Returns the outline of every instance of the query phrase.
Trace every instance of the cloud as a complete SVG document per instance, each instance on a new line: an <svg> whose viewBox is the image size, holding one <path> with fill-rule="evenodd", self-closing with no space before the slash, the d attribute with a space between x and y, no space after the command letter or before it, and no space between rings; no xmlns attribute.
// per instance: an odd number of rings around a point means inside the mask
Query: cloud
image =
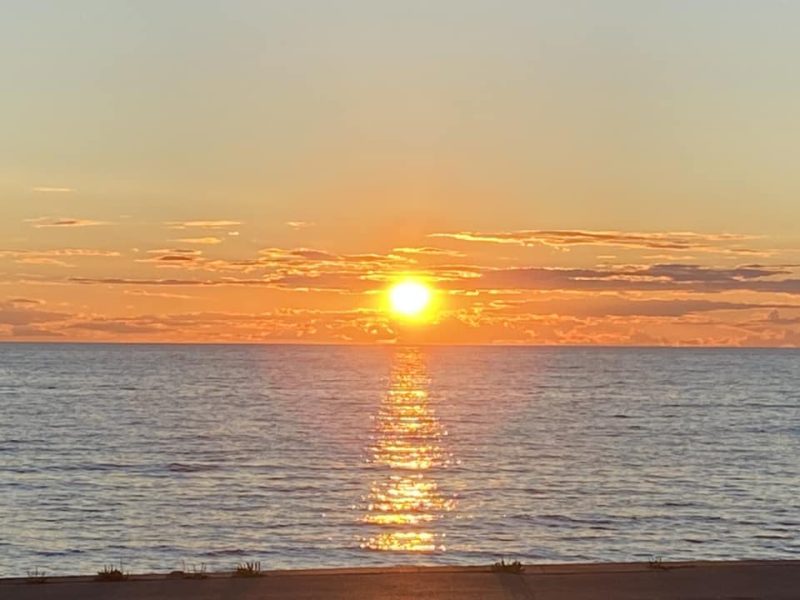
<svg viewBox="0 0 800 600"><path fill-rule="evenodd" d="M778 310L776 309L768 314L766 319L761 322L776 326L795 325L800 324L800 317L782 317ZM794 308L800 309L800 305L799 307L793 307Z"/></svg>
<svg viewBox="0 0 800 600"><path fill-rule="evenodd" d="M780 308L795 308L800 309L800 305L787 304L734 302L687 298L634 300L614 295L601 296L594 295L569 299L507 301L496 302L483 309L492 313L554 315L585 317L680 317L694 314L717 311L737 311L764 310Z"/></svg>
<svg viewBox="0 0 800 600"><path fill-rule="evenodd" d="M796 345L800 340L797 333L776 323L765 323L764 314L771 306L798 311L800 306L717 301L689 298L642 300L610 295L595 297L525 301L519 302L493 301L487 305L448 309L428 328L405 328L377 309L280 308L265 312L245 313L202 311L167 314L148 314L126 317L67 315L45 328L35 322L13 322L11 336L35 338L62 335L71 339L116 339L192 341L370 342L433 343L452 341L472 343L611 344L635 344ZM733 312L756 311L758 316L745 321L736 320ZM780 317L770 316L769 321L783 321ZM714 317L701 316L713 313Z"/></svg>
<svg viewBox="0 0 800 600"><path fill-rule="evenodd" d="M312 222L300 221L287 221L286 224L289 227L296 230L304 229L312 227L316 224Z"/></svg>
<svg viewBox="0 0 800 600"><path fill-rule="evenodd" d="M689 264L659 264L655 265L627 267L616 269L579 269L527 267L485 270L478 280L469 282L472 289L572 290L585 291L684 291L711 293L736 290L793 294L800 294L800 280L791 278L775 280L766 278L789 274L784 268L750 265L733 268L718 268Z"/></svg>
<svg viewBox="0 0 800 600"><path fill-rule="evenodd" d="M155 257L151 259L145 259L138 262L193 262L198 259L194 256L183 254L173 254L171 255L164 255Z"/></svg>
<svg viewBox="0 0 800 600"><path fill-rule="evenodd" d="M75 189L67 187L58 187L42 186L32 187L32 192L45 193L70 193L75 192Z"/></svg>
<svg viewBox="0 0 800 600"><path fill-rule="evenodd" d="M119 257L120 253L116 251L99 250L93 249L67 248L65 249L35 250L0 250L0 258L11 258L14 262L22 264L49 265L70 268L76 266L61 259L65 258L98 258Z"/></svg>
<svg viewBox="0 0 800 600"><path fill-rule="evenodd" d="M453 257L463 257L466 255L461 252L453 250L434 247L422 246L424 247L402 247L394 248L392 252L395 253L415 255Z"/></svg>
<svg viewBox="0 0 800 600"><path fill-rule="evenodd" d="M357 274L366 276L391 270L397 271L398 265L414 262L408 258L400 255L368 254L339 254L311 248L294 248L290 249L273 247L261 249L256 257L236 260L200 258L192 261L185 260L181 261L187 268L204 270L210 272L231 272L246 273L261 272L264 276L299 275L313 276L332 271Z"/></svg>
<svg viewBox="0 0 800 600"><path fill-rule="evenodd" d="M431 233L428 237L452 239L461 241L510 244L521 246L545 246L563 250L575 246L621 247L638 249L724 253L740 255L765 255L769 252L732 245L760 238L759 236L724 233L715 233L709 234L690 232L631 232L575 230L522 230L506 232L475 232Z"/></svg>
<svg viewBox="0 0 800 600"><path fill-rule="evenodd" d="M177 299L194 299L197 297L184 294L180 294L160 292L152 292L145 290L136 289L132 290L125 289L122 294L141 297L154 298Z"/></svg>
<svg viewBox="0 0 800 600"><path fill-rule="evenodd" d="M16 260L15 262L22 264L41 265L47 265L68 268L74 268L75 265L57 259L45 257L23 257Z"/></svg>
<svg viewBox="0 0 800 600"><path fill-rule="evenodd" d="M582 266L519 266L502 258L469 261L458 251L422 244L397 247L387 252L340 252L323 247L269 247L242 255L217 258L210 246L226 239L227 230L206 233L203 228L233 221L194 221L198 229L160 247L146 246L122 261L101 260L121 256L118 251L87 248L61 248L38 250L0 249L0 258L26 263L64 261L78 263L77 277L30 275L5 283L73 285L70 298L94 298L93 302L65 314L24 296L39 296L38 288L11 288L18 297L0 303L0 335L36 338L61 333L69 339L102 339L200 341L269 341L445 343L580 343L629 344L641 343L790 344L796 337L784 333L800 326L800 266L745 259L741 265L720 258L718 267L688 258L685 248L643 252L627 264L589 262ZM440 290L441 303L429 328L405 327L378 309L380 296L391 281L404 276L422 277ZM739 247L738 236L721 234L699 241L696 234L619 234L603 238L557 234L566 246L620 244L627 248L678 243L672 236L683 236L684 248L705 244L717 248ZM265 298L267 307L280 302L284 308L262 313L241 314L212 311L244 293L234 287L251 288L245 296ZM195 313L135 315L137 308L168 307L171 312L182 305L199 309ZM99 298L109 299L109 308L86 314ZM641 257L655 254L682 257L653 263ZM74 288L78 286L101 286L96 292ZM193 293L191 304L180 302ZM124 317L114 310L124 306Z"/></svg>
<svg viewBox="0 0 800 600"><path fill-rule="evenodd" d="M35 306L40 305L45 303L41 300L28 298L19 297L15 298L10 298L7 302L13 305L26 306Z"/></svg>
<svg viewBox="0 0 800 600"><path fill-rule="evenodd" d="M694 264L670 263L650 265L628 265L587 268L531 267L493 267L463 264L437 264L421 266L402 254L360 254L342 255L311 248L266 248L256 258L241 260L207 259L196 249L161 249L148 251L151 256L136 261L212 273L257 273L258 277L210 277L206 279L147 279L116 277L77 277L67 281L85 284L96 283L130 285L254 285L303 290L336 290L360 293L382 289L388 282L400 276L418 276L429 280L444 290L454 293L520 293L534 291L655 292L714 293L733 291L743 291L800 295L800 278L786 277L793 272L791 267L750 264L733 267L711 267Z"/></svg>
<svg viewBox="0 0 800 600"><path fill-rule="evenodd" d="M367 268L374 268L379 265L385 265L389 268L395 268L397 263L408 262L407 257L390 254L369 253L353 254L338 254L323 250L311 248L293 248L289 249L272 247L259 250L260 259L273 263L292 263L297 265L308 264L318 268L322 262L340 269L344 264L349 266L360 264Z"/></svg>
<svg viewBox="0 0 800 600"><path fill-rule="evenodd" d="M188 244L209 245L215 245L219 244L223 242L223 238L213 237L197 237L193 238L181 238L174 241Z"/></svg>
<svg viewBox="0 0 800 600"><path fill-rule="evenodd" d="M26 325L18 325L12 327L11 332L12 336L16 337L33 338L37 338L44 337L48 338L59 337L65 337L63 333L43 329L39 327Z"/></svg>
<svg viewBox="0 0 800 600"><path fill-rule="evenodd" d="M217 280L179 279L158 279L136 278L98 277L97 278L87 277L72 277L65 280L68 283L72 283L84 285L109 285L132 286L174 286L183 287L231 285L270 285L271 282L263 280L240 280L233 278L224 278Z"/></svg>
<svg viewBox="0 0 800 600"><path fill-rule="evenodd" d="M0 302L0 324L16 326L25 326L37 323L44 323L62 321L70 316L65 313L37 309L31 306L36 306L18 300Z"/></svg>
<svg viewBox="0 0 800 600"><path fill-rule="evenodd" d="M391 337L385 318L373 311L361 309L349 310L281 309L270 312L252 313L198 312L162 315L143 315L127 318L109 318L101 317L85 318L62 327L60 331L67 332L70 337L84 337L83 331L96 338L96 334L112 339L119 336L143 340L176 339L188 339L212 341L355 341L364 342L375 341Z"/></svg>
<svg viewBox="0 0 800 600"><path fill-rule="evenodd" d="M93 220L62 217L41 217L39 218L26 219L25 222L30 223L36 228L58 228L62 227L69 228L85 227L94 226L107 225L110 223L106 222Z"/></svg>
<svg viewBox="0 0 800 600"><path fill-rule="evenodd" d="M64 248L62 249L30 250L0 250L0 257L9 257L13 258L28 257L117 257L121 256L120 252L111 250L88 249L82 248Z"/></svg>
<svg viewBox="0 0 800 600"><path fill-rule="evenodd" d="M382 285L352 273L325 273L323 274L292 274L279 276L271 279L269 285L283 289L329 291L336 291L342 293L361 293L377 289Z"/></svg>
<svg viewBox="0 0 800 600"><path fill-rule="evenodd" d="M74 323L67 326L67 329L77 329L107 333L118 334L136 334L163 333L163 327L133 323L126 320L112 319L97 319L97 320Z"/></svg>
<svg viewBox="0 0 800 600"><path fill-rule="evenodd" d="M285 258L290 259L305 259L313 261L331 261L336 262L342 259L338 255L325 251L307 248L299 248L286 251L282 249L270 249L262 250L258 253L277 260Z"/></svg>
<svg viewBox="0 0 800 600"><path fill-rule="evenodd" d="M315 276L297 275L277 276L265 278L249 278L223 277L215 279L133 278L99 277L72 277L62 280L54 280L53 283L60 283L85 285L132 286L187 287L248 286L277 288L304 291L315 289L322 291L336 291L360 293L382 287L380 283L361 279L351 274L333 274Z"/></svg>
<svg viewBox="0 0 800 600"><path fill-rule="evenodd" d="M198 220L194 221L176 221L166 222L170 229L185 229L194 228L215 230L218 229L225 229L238 226L243 223L239 221L229 220Z"/></svg>
<svg viewBox="0 0 800 600"><path fill-rule="evenodd" d="M667 263L651 265L639 271L649 277L664 278L681 282L721 282L750 280L779 275L791 273L783 268L766 267L758 265L745 265L733 268L720 268L701 266L694 264ZM630 273L636 275L635 271Z"/></svg>
<svg viewBox="0 0 800 600"><path fill-rule="evenodd" d="M153 263L159 266L167 266L174 267L199 265L203 259L201 251L196 249L154 249L146 251L148 255L153 255L146 258L136 259L135 262L144 263Z"/></svg>
<svg viewBox="0 0 800 600"><path fill-rule="evenodd" d="M166 248L161 248L157 249L146 250L148 254L179 254L191 256L198 256L202 254L202 251L197 249Z"/></svg>

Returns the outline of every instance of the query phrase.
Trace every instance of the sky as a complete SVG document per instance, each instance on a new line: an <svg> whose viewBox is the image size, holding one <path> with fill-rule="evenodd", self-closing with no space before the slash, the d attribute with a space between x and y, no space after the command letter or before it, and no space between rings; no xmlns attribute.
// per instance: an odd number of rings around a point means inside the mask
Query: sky
<svg viewBox="0 0 800 600"><path fill-rule="evenodd" d="M399 343L800 346L800 110L800 3L774 0L631 1L343 1L78 0L6 1L0 32L0 341ZM385 291L392 282L413 275L435 289L436 313L422 323L399 319L385 309Z"/></svg>

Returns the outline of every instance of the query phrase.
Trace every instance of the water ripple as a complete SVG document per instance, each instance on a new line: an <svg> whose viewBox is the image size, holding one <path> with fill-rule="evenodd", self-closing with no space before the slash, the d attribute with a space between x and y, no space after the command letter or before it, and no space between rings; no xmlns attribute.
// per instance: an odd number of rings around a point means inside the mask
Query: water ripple
<svg viewBox="0 0 800 600"><path fill-rule="evenodd" d="M229 569L240 560L260 560L273 568L401 564L486 564L501 555L537 562L603 560L754 558L796 558L798 553L800 449L800 352L787 350L674 350L550 348L368 348L272 346L25 345L0 345L0 576L22 575L36 566L60 573L92 573L107 563L122 561L127 570L166 571L205 562L209 569Z"/></svg>

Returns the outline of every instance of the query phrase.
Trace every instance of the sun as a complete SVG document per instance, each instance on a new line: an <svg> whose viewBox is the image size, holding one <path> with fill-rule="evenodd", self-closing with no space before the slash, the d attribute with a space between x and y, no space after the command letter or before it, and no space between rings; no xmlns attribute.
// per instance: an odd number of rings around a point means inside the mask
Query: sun
<svg viewBox="0 0 800 600"><path fill-rule="evenodd" d="M389 291L389 301L392 311L406 317L416 317L422 314L431 302L431 289L426 285L418 281L410 280L398 283L391 287Z"/></svg>

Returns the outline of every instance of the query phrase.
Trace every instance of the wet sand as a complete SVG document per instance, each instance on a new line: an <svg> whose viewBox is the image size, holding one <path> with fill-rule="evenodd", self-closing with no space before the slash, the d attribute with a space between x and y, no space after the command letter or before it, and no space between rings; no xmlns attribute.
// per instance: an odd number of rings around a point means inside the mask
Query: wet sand
<svg viewBox="0 0 800 600"><path fill-rule="evenodd" d="M110 598L117 600L246 600L267 599L282 600L343 599L384 600L521 600L585 600L592 599L627 600L746 600L797 600L800 596L800 565L799 561L761 561L665 563L655 566L644 563L609 563L526 566L522 573L493 572L489 567L443 567L267 571L262 577L241 578L222 573L210 574L206 579L186 579L179 576L153 575L135 575L122 582L95 582L92 577L51 577L44 583L30 583L23 579L0 579L0 597L4 600L98 600Z"/></svg>

